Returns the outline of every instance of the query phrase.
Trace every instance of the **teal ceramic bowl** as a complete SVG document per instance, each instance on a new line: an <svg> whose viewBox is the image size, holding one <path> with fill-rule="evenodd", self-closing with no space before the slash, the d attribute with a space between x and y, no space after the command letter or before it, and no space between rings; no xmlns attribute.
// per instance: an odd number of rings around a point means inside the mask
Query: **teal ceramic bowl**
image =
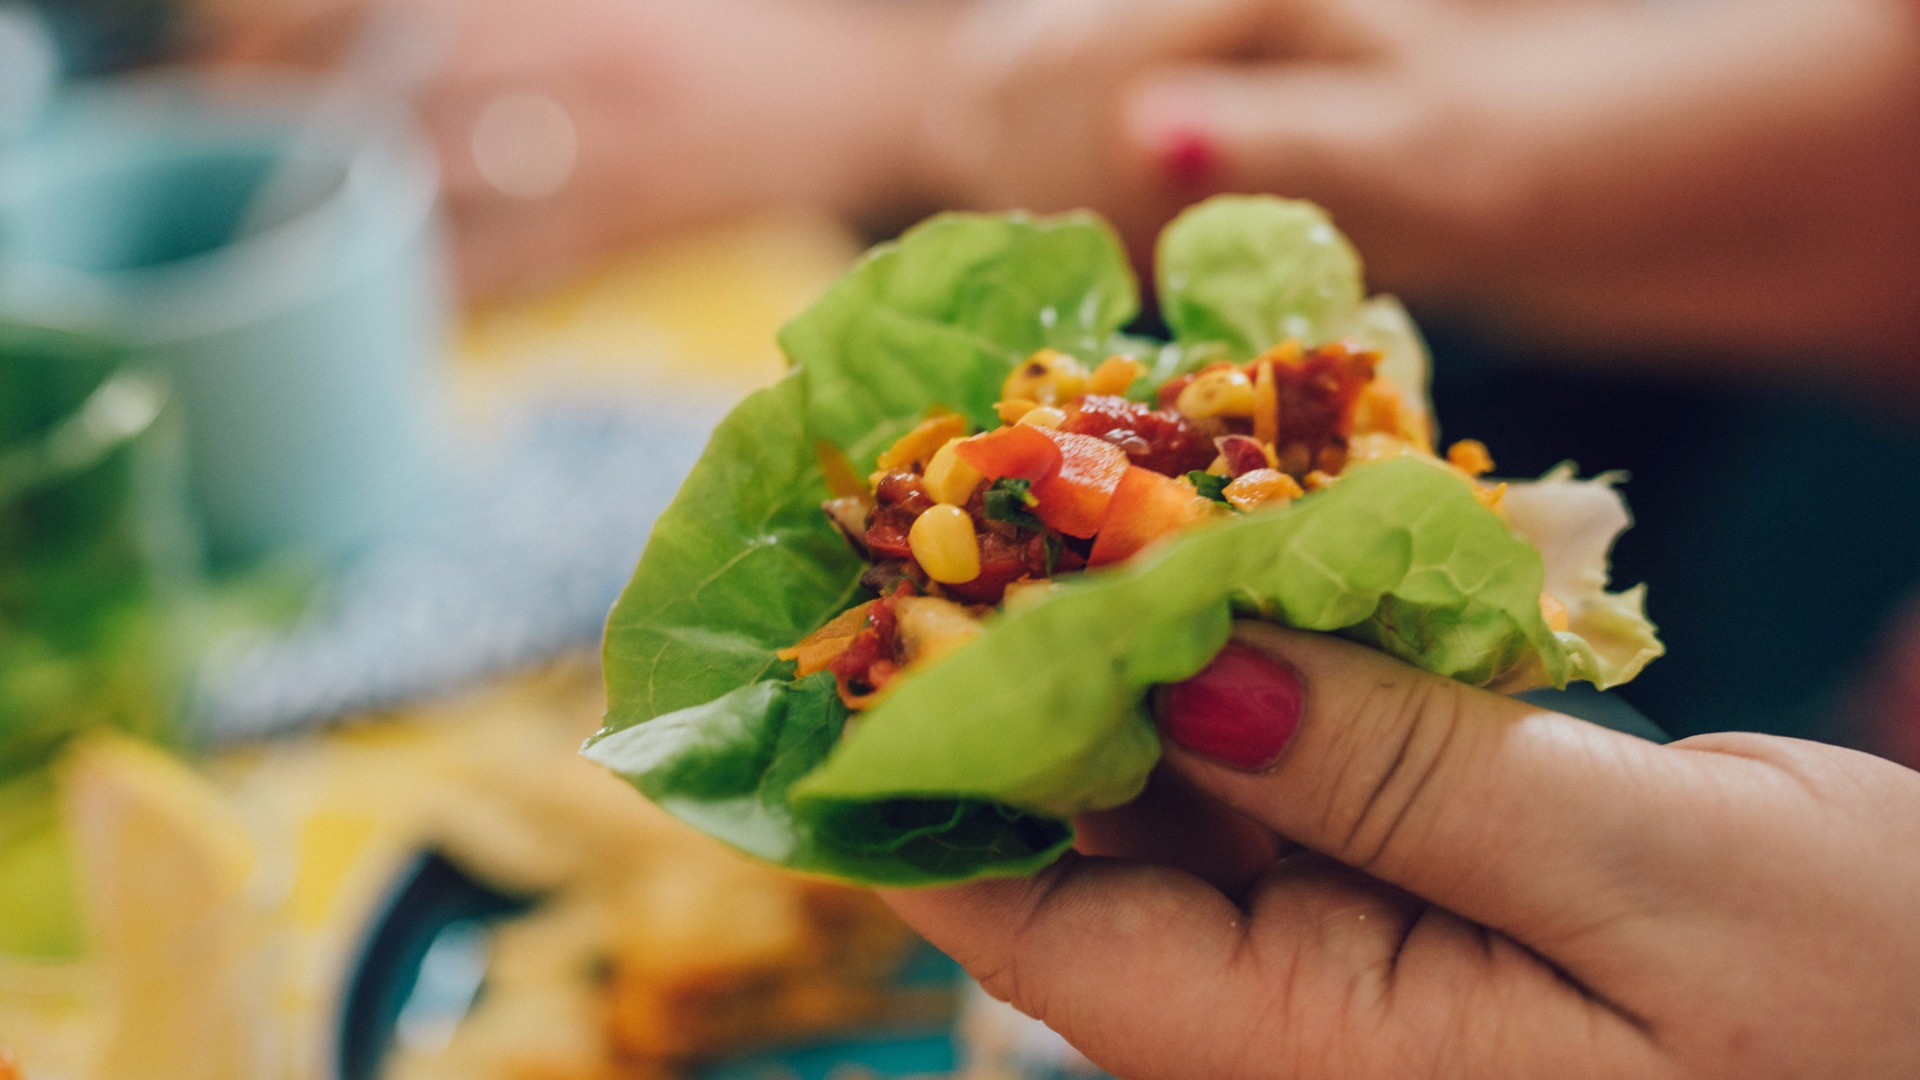
<svg viewBox="0 0 1920 1080"><path fill-rule="evenodd" d="M135 362L162 368L186 417L194 498L213 556L227 563L287 552L328 561L347 554L402 519L430 484L438 429L435 417L449 309L443 233L436 209L437 173L428 145L402 113L371 108L299 140L305 167L280 219L245 226L250 208L320 91L297 82L166 76L111 81L58 97L32 133L15 144L0 178L0 314L107 334L129 343Z"/></svg>

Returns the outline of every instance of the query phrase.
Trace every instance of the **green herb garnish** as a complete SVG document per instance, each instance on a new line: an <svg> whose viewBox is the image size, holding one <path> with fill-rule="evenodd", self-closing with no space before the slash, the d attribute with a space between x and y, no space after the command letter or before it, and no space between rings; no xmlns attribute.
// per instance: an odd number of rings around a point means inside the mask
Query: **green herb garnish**
<svg viewBox="0 0 1920 1080"><path fill-rule="evenodd" d="M1225 504L1229 504L1223 490L1231 481L1229 477L1196 470L1188 473L1187 478L1200 496Z"/></svg>
<svg viewBox="0 0 1920 1080"><path fill-rule="evenodd" d="M983 513L986 518L1011 524L1017 527L1043 533L1047 528L1033 511L1038 499L1032 494L1030 480L1015 478L1001 478L994 481L983 497Z"/></svg>

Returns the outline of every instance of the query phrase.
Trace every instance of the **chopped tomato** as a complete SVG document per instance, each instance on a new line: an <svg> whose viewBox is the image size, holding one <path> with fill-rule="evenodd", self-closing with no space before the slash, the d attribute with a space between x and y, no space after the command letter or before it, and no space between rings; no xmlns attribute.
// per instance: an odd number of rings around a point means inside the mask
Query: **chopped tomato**
<svg viewBox="0 0 1920 1080"><path fill-rule="evenodd" d="M1059 473L1062 467L1062 451L1042 429L1031 426L1014 425L999 428L965 440L955 445L955 453L989 479L1010 477L1032 481L1037 485Z"/></svg>
<svg viewBox="0 0 1920 1080"><path fill-rule="evenodd" d="M1143 468L1129 467L1115 489L1088 561L1089 566L1106 565L1124 560L1163 536L1181 529L1212 514L1212 503L1198 495L1189 484Z"/></svg>
<svg viewBox="0 0 1920 1080"><path fill-rule="evenodd" d="M1058 446L1061 464L1055 475L1035 482L1030 490L1038 502L1033 511L1048 526L1066 535L1082 538L1094 536L1106 515L1110 499L1122 477L1131 467L1125 451L1100 438L1050 429L1029 429L1042 431L1044 436Z"/></svg>
<svg viewBox="0 0 1920 1080"><path fill-rule="evenodd" d="M1216 454L1211 441L1194 421L1171 409L1156 410L1119 396L1088 394L1076 400L1059 430L1099 437L1125 450L1133 464L1171 476L1182 476L1188 471L1206 468Z"/></svg>

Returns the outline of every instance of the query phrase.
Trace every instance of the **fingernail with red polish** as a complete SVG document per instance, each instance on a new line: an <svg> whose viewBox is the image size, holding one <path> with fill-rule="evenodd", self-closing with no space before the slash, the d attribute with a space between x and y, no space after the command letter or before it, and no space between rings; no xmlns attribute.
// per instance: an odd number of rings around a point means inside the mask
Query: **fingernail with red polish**
<svg viewBox="0 0 1920 1080"><path fill-rule="evenodd" d="M1129 121L1135 141L1149 154L1162 179L1174 187L1189 190L1204 188L1215 180L1222 164L1221 149L1204 95L1197 93L1191 84L1169 83L1149 87L1132 101Z"/></svg>
<svg viewBox="0 0 1920 1080"><path fill-rule="evenodd" d="M1186 681L1168 687L1162 700L1161 721L1166 736L1183 748L1244 771L1260 771L1274 764L1298 727L1304 703L1304 688L1296 670L1243 645L1228 644L1202 671Z"/></svg>
<svg viewBox="0 0 1920 1080"><path fill-rule="evenodd" d="M1184 125L1165 131L1159 139L1158 156L1163 174L1175 185L1190 189L1204 187L1218 171L1219 153L1216 143L1208 134L1196 127Z"/></svg>

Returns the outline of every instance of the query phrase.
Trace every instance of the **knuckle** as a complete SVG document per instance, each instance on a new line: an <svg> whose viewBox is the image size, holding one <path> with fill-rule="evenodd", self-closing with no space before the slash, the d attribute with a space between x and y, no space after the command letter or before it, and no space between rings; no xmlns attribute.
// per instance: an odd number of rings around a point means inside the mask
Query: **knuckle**
<svg viewBox="0 0 1920 1080"><path fill-rule="evenodd" d="M1371 871L1407 843L1410 830L1421 816L1413 812L1433 795L1433 784L1449 757L1461 721L1462 699L1459 685L1435 678L1410 678L1378 683L1357 702L1341 727L1349 744L1343 756L1342 775L1329 808L1328 834L1338 841L1342 861L1363 871Z"/></svg>

